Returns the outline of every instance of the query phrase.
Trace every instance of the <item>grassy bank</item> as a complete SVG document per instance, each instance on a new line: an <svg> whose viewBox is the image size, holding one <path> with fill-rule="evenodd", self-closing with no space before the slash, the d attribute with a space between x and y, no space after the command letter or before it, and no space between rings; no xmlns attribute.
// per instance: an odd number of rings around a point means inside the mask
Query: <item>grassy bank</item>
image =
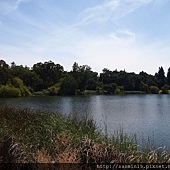
<svg viewBox="0 0 170 170"><path fill-rule="evenodd" d="M0 162L27 163L76 163L108 163L112 162L121 163L168 163L170 160L170 155L165 151L158 152L155 150L140 150L139 152L134 135L130 137L122 132L119 132L118 134L111 137L101 133L92 120L89 120L86 115L80 119L75 115L65 116L61 114L47 113L40 111L31 111L28 109L17 109L5 107L0 107Z"/></svg>

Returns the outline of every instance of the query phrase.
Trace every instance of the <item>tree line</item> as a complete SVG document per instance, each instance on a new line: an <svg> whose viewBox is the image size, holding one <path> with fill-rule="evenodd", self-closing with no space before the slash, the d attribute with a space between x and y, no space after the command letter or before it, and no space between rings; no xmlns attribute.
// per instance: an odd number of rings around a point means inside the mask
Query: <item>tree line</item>
<svg viewBox="0 0 170 170"><path fill-rule="evenodd" d="M87 65L79 65L75 62L72 67L72 71L65 71L63 66L50 61L42 63L41 62L34 64L32 68L26 67L28 66L16 65L14 61L9 66L4 60L0 60L0 97L10 97L29 96L33 94L38 95L42 94L55 95L70 95L83 94L87 92L98 94L123 94L129 92L151 93L156 94L160 93L167 94L169 93L170 81L170 67L168 70L166 76L162 65L154 76L143 71L138 74L133 72L129 73L124 70L119 71L115 70L112 71L106 68L105 67L99 75L97 72L92 71L91 67Z"/></svg>

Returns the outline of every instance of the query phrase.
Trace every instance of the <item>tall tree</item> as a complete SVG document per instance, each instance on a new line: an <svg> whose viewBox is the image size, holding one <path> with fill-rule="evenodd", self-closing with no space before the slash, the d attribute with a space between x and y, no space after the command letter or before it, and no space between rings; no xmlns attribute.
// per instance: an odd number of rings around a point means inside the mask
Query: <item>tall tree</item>
<svg viewBox="0 0 170 170"><path fill-rule="evenodd" d="M10 77L10 73L9 66L4 60L0 60L0 84L5 85L6 85Z"/></svg>
<svg viewBox="0 0 170 170"><path fill-rule="evenodd" d="M64 67L59 64L55 64L54 62L50 61L49 62L41 63L42 62L35 64L34 63L33 70L43 81L44 83L44 88L47 88L53 85L58 82L60 78L62 78L64 71Z"/></svg>
<svg viewBox="0 0 170 170"><path fill-rule="evenodd" d="M76 62L73 64L72 71L70 73L74 78L77 82L78 86L78 88L82 93L88 86L89 85L90 87L90 81L97 80L97 74L91 70L91 67L87 65L85 65L79 66Z"/></svg>
<svg viewBox="0 0 170 170"><path fill-rule="evenodd" d="M159 68L159 69L158 73L155 74L156 80L157 78L157 83L160 90L166 83L166 79L164 70L162 66L160 67Z"/></svg>
<svg viewBox="0 0 170 170"><path fill-rule="evenodd" d="M170 66L167 73L167 83L169 86L170 88Z"/></svg>
<svg viewBox="0 0 170 170"><path fill-rule="evenodd" d="M63 78L63 81L60 87L59 94L64 95L75 95L76 93L77 87L77 83L73 76L69 75L67 75L67 76Z"/></svg>

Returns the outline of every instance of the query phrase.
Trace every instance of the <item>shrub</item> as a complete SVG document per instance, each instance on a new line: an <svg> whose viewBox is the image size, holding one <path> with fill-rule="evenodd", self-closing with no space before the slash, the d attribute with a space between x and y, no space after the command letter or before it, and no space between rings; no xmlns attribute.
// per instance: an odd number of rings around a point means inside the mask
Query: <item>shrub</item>
<svg viewBox="0 0 170 170"><path fill-rule="evenodd" d="M12 84L14 87L19 89L21 94L21 96L30 96L31 94L31 93L28 88L24 85L22 80L20 78L16 77L12 79Z"/></svg>
<svg viewBox="0 0 170 170"><path fill-rule="evenodd" d="M111 83L109 84L105 84L103 87L104 90L106 94L115 94L115 93L117 89L117 84L115 83Z"/></svg>
<svg viewBox="0 0 170 170"><path fill-rule="evenodd" d="M156 86L151 86L149 87L150 93L155 94L159 94L159 88Z"/></svg>
<svg viewBox="0 0 170 170"><path fill-rule="evenodd" d="M49 94L50 95L58 95L59 88L55 87L56 86L52 86L48 88Z"/></svg>
<svg viewBox="0 0 170 170"><path fill-rule="evenodd" d="M150 93L149 90L148 85L143 82L141 82L140 89L141 87L141 91L143 91L145 93Z"/></svg>
<svg viewBox="0 0 170 170"><path fill-rule="evenodd" d="M161 88L162 92L160 93L164 94L168 94L169 93L168 89L169 91L169 85L166 84Z"/></svg>
<svg viewBox="0 0 170 170"><path fill-rule="evenodd" d="M124 86L117 86L117 88L115 92L115 94L124 94Z"/></svg>
<svg viewBox="0 0 170 170"><path fill-rule="evenodd" d="M29 90L26 86L22 86L20 89L21 93L21 96L31 96L31 92Z"/></svg>
<svg viewBox="0 0 170 170"><path fill-rule="evenodd" d="M7 85L5 86L1 86L0 89L0 97L20 97L21 96L21 92L20 89L16 88L12 86Z"/></svg>

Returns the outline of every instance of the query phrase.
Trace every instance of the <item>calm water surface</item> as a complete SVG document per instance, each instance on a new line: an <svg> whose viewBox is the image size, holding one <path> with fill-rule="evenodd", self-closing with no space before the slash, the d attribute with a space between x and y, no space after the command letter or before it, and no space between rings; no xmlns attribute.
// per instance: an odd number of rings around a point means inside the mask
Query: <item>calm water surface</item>
<svg viewBox="0 0 170 170"><path fill-rule="evenodd" d="M150 135L155 144L163 146L166 145L170 149L170 95L129 95L117 96L97 95L91 96L56 96L52 97L48 96L40 97L17 98L7 99L0 99L0 105L6 105L18 107L28 107L32 109L38 109L49 110L55 112L60 112L64 114L68 114L71 113L80 115L88 114L95 120L98 125L103 131L107 129L107 133L111 134L121 127L126 133L131 134L136 134L141 140L143 135L145 139Z"/></svg>

